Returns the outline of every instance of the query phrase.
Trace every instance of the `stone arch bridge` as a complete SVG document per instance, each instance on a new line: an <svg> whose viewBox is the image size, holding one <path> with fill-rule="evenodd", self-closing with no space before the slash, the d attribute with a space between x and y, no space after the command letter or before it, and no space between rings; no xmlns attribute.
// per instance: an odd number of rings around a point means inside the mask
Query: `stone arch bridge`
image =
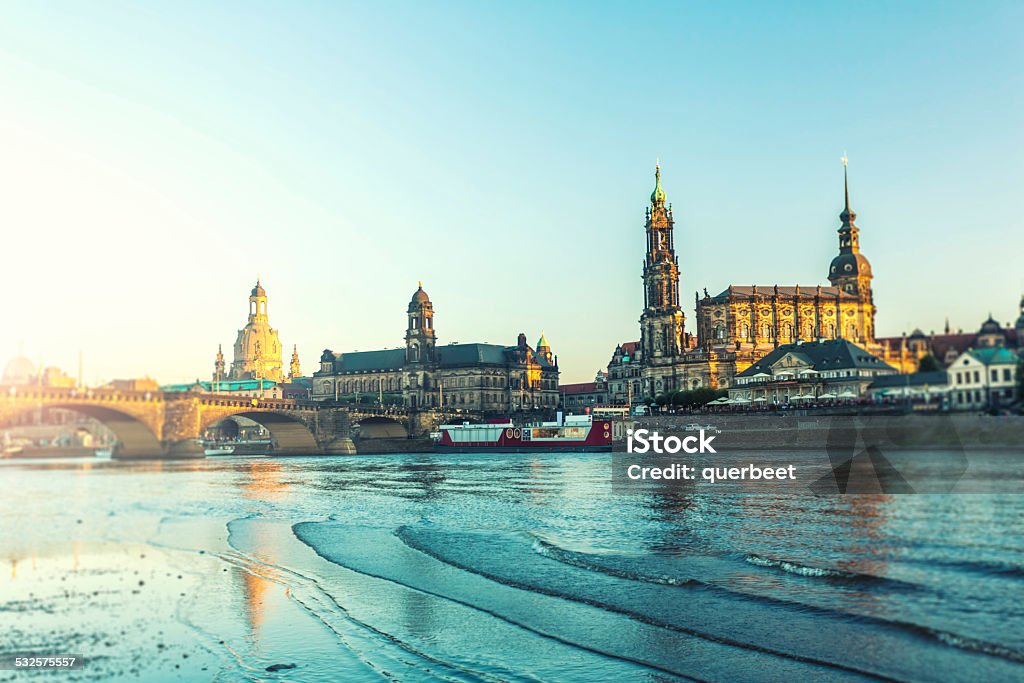
<svg viewBox="0 0 1024 683"><path fill-rule="evenodd" d="M114 457L129 458L179 457L202 457L204 452L197 439L216 423L231 417L245 417L267 428L276 445L275 455L351 454L357 451L353 437L362 433L363 437L384 436L390 438L425 437L442 416L431 411L398 411L280 399L247 398L188 392L137 392L108 389L72 389L20 386L0 386L0 428L8 426L21 415L44 408L59 408L83 414L102 423L116 435L118 442Z"/></svg>

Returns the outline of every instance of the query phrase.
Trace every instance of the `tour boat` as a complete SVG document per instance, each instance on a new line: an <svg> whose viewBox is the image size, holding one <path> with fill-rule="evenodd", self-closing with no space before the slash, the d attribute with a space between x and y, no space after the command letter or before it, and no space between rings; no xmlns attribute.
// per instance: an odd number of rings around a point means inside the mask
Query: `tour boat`
<svg viewBox="0 0 1024 683"><path fill-rule="evenodd" d="M595 420L590 415L561 417L556 422L544 422L517 427L511 420L480 424L440 425L435 440L435 450L448 452L522 452L545 451L579 452L592 451L612 451L612 426L610 421L601 419Z"/></svg>

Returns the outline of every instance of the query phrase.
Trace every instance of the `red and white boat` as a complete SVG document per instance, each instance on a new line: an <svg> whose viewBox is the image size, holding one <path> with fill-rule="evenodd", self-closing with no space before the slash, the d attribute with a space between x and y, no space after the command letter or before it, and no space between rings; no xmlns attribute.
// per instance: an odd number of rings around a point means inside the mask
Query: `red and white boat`
<svg viewBox="0 0 1024 683"><path fill-rule="evenodd" d="M597 451L612 451L612 426L610 420L596 419L589 415L567 417L554 422L545 422L517 427L509 420L493 423L477 424L441 425L435 435L435 450L448 452L520 452L543 451L578 452Z"/></svg>

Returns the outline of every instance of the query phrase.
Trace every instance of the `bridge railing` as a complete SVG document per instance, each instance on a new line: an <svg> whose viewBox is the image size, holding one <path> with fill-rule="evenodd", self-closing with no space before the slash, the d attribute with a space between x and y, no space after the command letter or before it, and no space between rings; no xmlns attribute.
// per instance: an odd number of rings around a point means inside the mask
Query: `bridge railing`
<svg viewBox="0 0 1024 683"><path fill-rule="evenodd" d="M146 402L163 401L167 397L164 392L125 391L116 389L43 387L27 385L0 385L0 398L23 400L61 402L69 401L124 402Z"/></svg>

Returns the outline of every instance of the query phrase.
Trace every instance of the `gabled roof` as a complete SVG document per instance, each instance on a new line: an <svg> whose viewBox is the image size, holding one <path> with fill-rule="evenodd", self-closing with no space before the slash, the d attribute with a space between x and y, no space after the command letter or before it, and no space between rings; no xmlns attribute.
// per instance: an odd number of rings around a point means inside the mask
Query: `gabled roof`
<svg viewBox="0 0 1024 683"><path fill-rule="evenodd" d="M778 286L779 297L796 297L798 287L802 301L805 297L810 301L817 293L818 285L812 286L787 286ZM731 291L734 296L750 297L753 293L753 286L733 285L712 298L717 302L723 301L727 299ZM821 286L821 297L835 299L838 293L840 300L857 300L857 295L842 290L833 286ZM775 292L775 285L759 286L757 287L757 295L767 297L773 296Z"/></svg>
<svg viewBox="0 0 1024 683"><path fill-rule="evenodd" d="M794 353L805 357L815 371L821 371L866 368L890 370L896 373L896 369L874 356L864 349L844 339L829 340L782 345L736 376L747 377L766 372L787 354Z"/></svg>
<svg viewBox="0 0 1024 683"><path fill-rule="evenodd" d="M606 390L603 388L599 388L597 383L593 382L581 383L563 384L559 386L559 391L566 395L571 395L591 393L599 393Z"/></svg>
<svg viewBox="0 0 1024 683"><path fill-rule="evenodd" d="M972 349L967 352L984 365L1001 364L1015 364L1020 362L1020 358L1014 353L1004 347L987 347L989 348Z"/></svg>
<svg viewBox="0 0 1024 683"><path fill-rule="evenodd" d="M438 360L441 367L452 367L485 364L494 365L503 365L510 360L510 353L516 347L507 347L499 345L480 343L470 343L466 344L451 344L439 347L436 350Z"/></svg>
<svg viewBox="0 0 1024 683"><path fill-rule="evenodd" d="M517 361L516 357L519 347L480 343L469 343L465 344L450 344L436 347L435 352L439 366L445 368L490 365L503 366ZM335 373L386 371L401 370L406 363L406 352L403 348L357 352L347 352L334 356L333 367ZM532 357L542 368L553 368L553 364L527 346Z"/></svg>
<svg viewBox="0 0 1024 683"><path fill-rule="evenodd" d="M775 365L787 357L793 357L805 363L813 368L815 360L810 356L802 351L801 347L795 345L785 353L781 354L773 361L768 365Z"/></svg>
<svg viewBox="0 0 1024 683"><path fill-rule="evenodd" d="M639 341L633 341L629 342L625 342L620 345L624 353L631 356L635 355L640 343Z"/></svg>
<svg viewBox="0 0 1024 683"><path fill-rule="evenodd" d="M337 357L334 363L335 372L356 372L394 370L401 369L405 361L405 349L400 348L358 352L346 352Z"/></svg>

